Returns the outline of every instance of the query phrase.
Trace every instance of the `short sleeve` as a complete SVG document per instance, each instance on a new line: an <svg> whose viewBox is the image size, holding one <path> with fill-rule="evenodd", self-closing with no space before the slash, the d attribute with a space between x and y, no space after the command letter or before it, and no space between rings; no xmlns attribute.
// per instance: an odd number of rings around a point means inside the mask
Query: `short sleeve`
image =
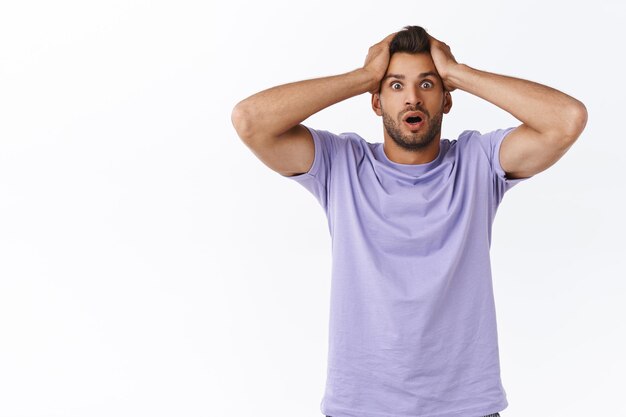
<svg viewBox="0 0 626 417"><path fill-rule="evenodd" d="M518 178L512 179L508 178L500 163L500 159L499 154L501 145L504 139L516 127L511 127L509 128L496 130L483 134L476 132L479 136L479 141L488 157L494 179L495 194L499 203L507 191L517 184L532 177Z"/></svg>
<svg viewBox="0 0 626 417"><path fill-rule="evenodd" d="M283 175L283 177L293 180L299 183L315 196L322 207L326 210L328 205L328 198L331 174L332 162L336 154L340 138L339 136L330 132L322 130L318 130L305 126L310 132L313 138L315 149L314 161L308 172L292 176Z"/></svg>

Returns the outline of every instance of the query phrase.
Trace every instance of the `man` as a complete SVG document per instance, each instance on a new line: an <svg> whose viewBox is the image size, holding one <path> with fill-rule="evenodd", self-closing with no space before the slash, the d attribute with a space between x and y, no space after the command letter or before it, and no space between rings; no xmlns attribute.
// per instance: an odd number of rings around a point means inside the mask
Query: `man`
<svg viewBox="0 0 626 417"><path fill-rule="evenodd" d="M327 383L320 411L333 417L466 417L495 416L509 405L500 378L498 342L489 253L493 219L505 191L551 166L569 149L585 127L587 115L584 105L570 96L537 83L482 71L457 62L447 46L416 26L408 26L370 47L363 67L344 74L281 85L256 94L236 104L231 118L239 136L258 158L276 172L298 182L312 192L326 212L332 243L332 278ZM372 108L383 120L384 143L369 143L355 133L334 134L299 124L311 115L335 103L365 92L372 93ZM442 115L450 111L454 89L467 91L509 112L521 122L520 126L484 133L466 130L456 140L440 139Z"/></svg>

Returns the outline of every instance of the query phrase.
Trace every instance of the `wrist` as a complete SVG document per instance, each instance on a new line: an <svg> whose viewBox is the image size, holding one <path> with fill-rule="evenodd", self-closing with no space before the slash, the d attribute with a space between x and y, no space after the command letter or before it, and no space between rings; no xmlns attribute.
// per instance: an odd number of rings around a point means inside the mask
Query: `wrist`
<svg viewBox="0 0 626 417"><path fill-rule="evenodd" d="M377 91L379 87L381 79L375 74L371 71L364 67L352 71L358 81L359 85L363 86L364 90L363 92L368 92Z"/></svg>
<svg viewBox="0 0 626 417"><path fill-rule="evenodd" d="M445 84L452 89L459 89L463 90L464 80L466 80L468 75L470 75L473 70L474 69L465 64L456 64L448 70L445 79Z"/></svg>

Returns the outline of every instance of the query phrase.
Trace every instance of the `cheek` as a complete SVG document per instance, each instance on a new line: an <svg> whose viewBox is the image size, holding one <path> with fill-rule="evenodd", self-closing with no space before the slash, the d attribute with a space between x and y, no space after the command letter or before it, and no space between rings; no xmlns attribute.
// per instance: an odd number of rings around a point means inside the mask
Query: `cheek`
<svg viewBox="0 0 626 417"><path fill-rule="evenodd" d="M385 109L386 112L393 112L393 110L396 106L394 102L394 98L391 96L386 96L384 97L380 97L379 103L381 108L381 109Z"/></svg>

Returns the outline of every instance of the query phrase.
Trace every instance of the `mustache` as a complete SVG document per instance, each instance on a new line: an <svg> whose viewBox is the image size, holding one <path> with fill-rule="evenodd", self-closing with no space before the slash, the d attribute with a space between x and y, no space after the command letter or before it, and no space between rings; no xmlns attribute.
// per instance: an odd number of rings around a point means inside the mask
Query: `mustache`
<svg viewBox="0 0 626 417"><path fill-rule="evenodd" d="M422 112L424 114L428 117L430 118L430 114L427 109L424 108L418 105L408 108L406 108L400 115L400 117L409 112L418 111Z"/></svg>

